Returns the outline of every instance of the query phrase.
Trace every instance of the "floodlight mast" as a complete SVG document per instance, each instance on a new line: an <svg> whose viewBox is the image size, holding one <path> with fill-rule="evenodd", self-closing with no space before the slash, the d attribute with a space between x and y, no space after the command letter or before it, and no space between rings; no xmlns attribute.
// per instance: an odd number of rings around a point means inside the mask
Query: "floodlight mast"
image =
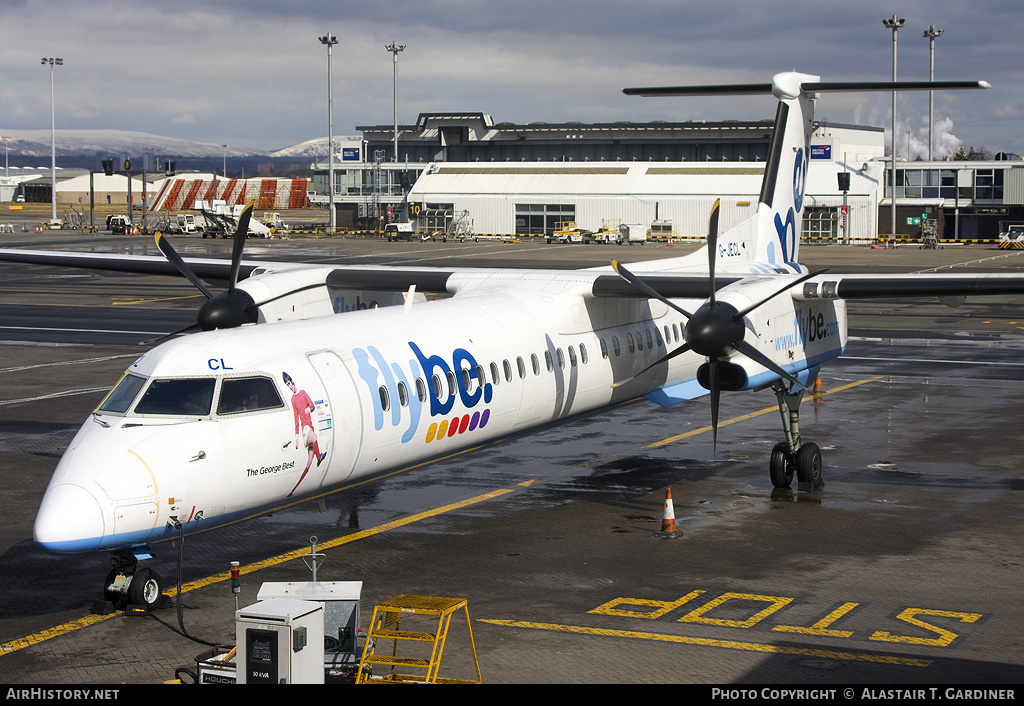
<svg viewBox="0 0 1024 706"><path fill-rule="evenodd" d="M891 237L895 240L896 234L896 124L896 93L895 89L892 93L892 116L890 180L891 196ZM891 17L883 20L883 25L892 30L893 51L892 56L892 81L897 82L897 30L905 24L905 19L895 14Z"/></svg>
<svg viewBox="0 0 1024 706"><path fill-rule="evenodd" d="M56 178L55 155L55 120L54 97L54 66L63 66L63 58L51 58L43 57L41 61L43 65L49 64L51 72L51 221L56 221Z"/></svg>
<svg viewBox="0 0 1024 706"><path fill-rule="evenodd" d="M937 28L933 25L929 25L922 36L929 39L930 69L929 80L934 82L935 56L935 39L943 34L944 30ZM933 161L933 128L934 106L934 92L929 90L929 134L928 157L929 161Z"/></svg>
<svg viewBox="0 0 1024 706"><path fill-rule="evenodd" d="M338 43L337 36L329 34L319 37L319 41L327 47L328 57L328 102L329 124L329 142L328 146L329 158L329 176L328 180L329 202L329 231L333 235L336 229L336 216L334 202L334 161L333 128L332 47Z"/></svg>
<svg viewBox="0 0 1024 706"><path fill-rule="evenodd" d="M406 45L402 44L400 45L393 41L392 43L384 47L393 54L393 106L394 128L394 162L398 163L398 130L397 107L397 71L398 53L405 49Z"/></svg>

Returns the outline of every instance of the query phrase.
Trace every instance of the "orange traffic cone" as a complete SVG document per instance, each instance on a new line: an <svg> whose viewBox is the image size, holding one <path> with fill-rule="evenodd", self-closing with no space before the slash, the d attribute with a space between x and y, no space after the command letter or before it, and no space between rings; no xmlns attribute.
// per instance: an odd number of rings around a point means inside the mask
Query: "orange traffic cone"
<svg viewBox="0 0 1024 706"><path fill-rule="evenodd" d="M670 486L666 491L666 495L661 531L666 532L677 532L672 497Z"/></svg>

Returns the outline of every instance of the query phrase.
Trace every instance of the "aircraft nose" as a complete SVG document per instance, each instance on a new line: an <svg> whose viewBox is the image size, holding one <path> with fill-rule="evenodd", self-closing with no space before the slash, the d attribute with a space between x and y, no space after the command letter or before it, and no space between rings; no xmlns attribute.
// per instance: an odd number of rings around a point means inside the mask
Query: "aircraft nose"
<svg viewBox="0 0 1024 706"><path fill-rule="evenodd" d="M104 535L104 523L101 508L93 494L80 486L71 484L60 484L47 489L34 525L34 538L37 543L47 549L59 552L78 552L96 549L100 544Z"/></svg>

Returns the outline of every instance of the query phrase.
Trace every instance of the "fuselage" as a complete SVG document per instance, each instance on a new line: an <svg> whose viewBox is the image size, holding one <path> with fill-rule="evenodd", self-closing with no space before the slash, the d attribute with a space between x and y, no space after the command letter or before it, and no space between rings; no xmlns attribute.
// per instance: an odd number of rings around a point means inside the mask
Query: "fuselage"
<svg viewBox="0 0 1024 706"><path fill-rule="evenodd" d="M694 381L703 358L688 352L639 374L681 344L686 318L655 299L598 299L587 295L586 277L559 280L482 280L449 299L196 334L166 342L139 358L83 426L55 470L34 526L36 542L54 551L83 551L141 546L177 535L176 522L188 532L211 528L333 490L356 477L372 475L641 395L666 405L705 393ZM841 301L799 302L787 295L771 301L747 319L747 340L791 372L805 371L842 352L846 339L845 310ZM720 290L719 297L741 305L780 285L778 276ZM747 388L774 376L754 365ZM694 309L700 301L679 303Z"/></svg>

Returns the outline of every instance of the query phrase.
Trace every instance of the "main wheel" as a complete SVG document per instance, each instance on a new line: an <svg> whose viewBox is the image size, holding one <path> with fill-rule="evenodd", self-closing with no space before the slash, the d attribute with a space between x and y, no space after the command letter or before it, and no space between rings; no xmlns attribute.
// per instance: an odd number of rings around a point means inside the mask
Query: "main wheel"
<svg viewBox="0 0 1024 706"><path fill-rule="evenodd" d="M813 443L806 443L801 446L797 453L795 462L799 484L809 484L811 489L816 489L824 485L822 478L822 459L819 447Z"/></svg>
<svg viewBox="0 0 1024 706"><path fill-rule="evenodd" d="M128 604L143 605L151 607L158 601L162 592L161 579L156 572L146 568L136 570L128 589Z"/></svg>
<svg viewBox="0 0 1024 706"><path fill-rule="evenodd" d="M772 450L769 469L771 482L775 488L790 488L793 476L793 470L792 466L789 462L789 445L785 442L779 442Z"/></svg>

